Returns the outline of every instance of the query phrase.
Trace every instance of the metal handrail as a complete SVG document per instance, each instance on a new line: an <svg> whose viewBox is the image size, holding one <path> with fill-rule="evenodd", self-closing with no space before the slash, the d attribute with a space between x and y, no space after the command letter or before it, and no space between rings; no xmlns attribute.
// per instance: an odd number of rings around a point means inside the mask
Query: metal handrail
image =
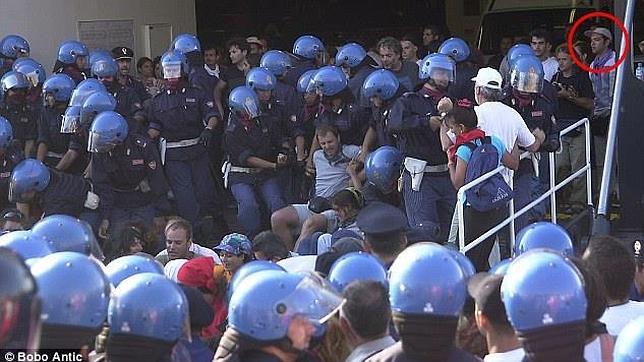
<svg viewBox="0 0 644 362"><path fill-rule="evenodd" d="M460 188L457 193L457 201L458 229L459 249L461 253L465 253L478 245L483 241L503 228L507 225L511 223L510 231L511 247L513 248L515 234L514 225L514 220L528 211L547 198L551 197L551 218L552 222L556 222L556 192L586 172L587 200L588 205L592 205L590 151L590 122L588 118L583 118L560 132L560 136L563 136L583 125L584 126L586 163L583 167L576 171L560 182L556 184L556 176L555 157L554 152L549 152L549 160L550 188L537 198L519 210L515 212L513 200L509 204L509 216L467 245L465 245L465 229L464 210L465 192L475 186L485 181L504 170L506 167L502 165L465 185ZM523 159L529 156L530 152L525 152L520 156ZM513 187L512 176L510 179L510 186Z"/></svg>

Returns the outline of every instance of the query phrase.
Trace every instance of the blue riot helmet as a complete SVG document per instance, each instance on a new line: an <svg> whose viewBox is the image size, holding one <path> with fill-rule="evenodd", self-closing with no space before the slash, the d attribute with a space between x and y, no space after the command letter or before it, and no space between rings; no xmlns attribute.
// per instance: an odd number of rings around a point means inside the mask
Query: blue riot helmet
<svg viewBox="0 0 644 362"><path fill-rule="evenodd" d="M298 92L303 93L309 92L313 90L314 89L311 85L313 77L316 74L317 70L313 69L314 70L309 70L302 74L298 80L296 88Z"/></svg>
<svg viewBox="0 0 644 362"><path fill-rule="evenodd" d="M543 90L544 76L544 71L542 63L536 56L521 56L510 64L510 83L511 87L518 91L528 93L539 94Z"/></svg>
<svg viewBox="0 0 644 362"><path fill-rule="evenodd" d="M89 62L90 68L92 67L95 62L101 59L113 59L112 53L109 51L105 49L98 48L90 51L89 52Z"/></svg>
<svg viewBox="0 0 644 362"><path fill-rule="evenodd" d="M115 60L111 58L101 58L95 61L91 66L91 71L92 75L98 78L115 77L119 71L118 65Z"/></svg>
<svg viewBox="0 0 644 362"><path fill-rule="evenodd" d="M65 41L60 44L58 51L58 55L57 60L66 65L75 64L78 58L82 57L86 57L90 54L87 48L82 42L74 40Z"/></svg>
<svg viewBox="0 0 644 362"><path fill-rule="evenodd" d="M96 116L100 113L106 111L113 111L116 109L117 103L116 99L108 92L99 91L91 94L85 101L80 110L80 125L85 129L89 127Z"/></svg>
<svg viewBox="0 0 644 362"><path fill-rule="evenodd" d="M27 79L30 83L34 87L40 84L43 84L46 79L46 72L44 68L41 64L34 60L30 58L18 58L14 63L12 67L13 70L23 74Z"/></svg>
<svg viewBox="0 0 644 362"><path fill-rule="evenodd" d="M448 250L461 267L465 275L465 278L468 279L472 277L476 273L476 269L471 261L467 256L460 252L456 250L448 249Z"/></svg>
<svg viewBox="0 0 644 362"><path fill-rule="evenodd" d="M546 248L559 252L566 256L574 256L574 250L571 237L565 229L559 225L548 222L536 222L525 227L520 231L516 237L515 246L515 257L533 249Z"/></svg>
<svg viewBox="0 0 644 362"><path fill-rule="evenodd" d="M513 259L509 258L499 261L498 263L491 267L489 272L493 274L504 275L506 274L507 270Z"/></svg>
<svg viewBox="0 0 644 362"><path fill-rule="evenodd" d="M353 252L344 255L334 262L330 269L327 279L332 286L341 294L350 283L359 280L367 280L380 282L383 286L388 287L387 276L387 272L381 262L375 257L370 254L362 252Z"/></svg>
<svg viewBox="0 0 644 362"><path fill-rule="evenodd" d="M367 57L367 53L363 47L359 44L355 43L348 43L341 47L338 51L335 58L335 66L345 66L351 68L355 68Z"/></svg>
<svg viewBox="0 0 644 362"><path fill-rule="evenodd" d="M13 139L13 128L8 120L0 115L0 150L5 149L8 147Z"/></svg>
<svg viewBox="0 0 644 362"><path fill-rule="evenodd" d="M614 348L613 357L615 362L639 362L644 361L644 316L640 316L627 324L622 330L618 336Z"/></svg>
<svg viewBox="0 0 644 362"><path fill-rule="evenodd" d="M397 148L390 146L382 146L370 153L365 161L365 173L367 181L375 186L380 191L387 194L395 190L397 186L397 181L400 175L403 159L403 155Z"/></svg>
<svg viewBox="0 0 644 362"><path fill-rule="evenodd" d="M19 72L13 70L4 74L0 80L0 95L3 99L9 90L17 90L21 89L26 90L30 87L30 83L27 79L25 75Z"/></svg>
<svg viewBox="0 0 644 362"><path fill-rule="evenodd" d="M256 93L250 88L246 86L239 86L233 89L229 95L228 104L231 111L233 113L239 117L246 119L252 119L257 117L260 115L259 100Z"/></svg>
<svg viewBox="0 0 644 362"><path fill-rule="evenodd" d="M178 51L182 53L182 54L186 54L195 51L201 52L201 45L199 39L195 35L191 34L179 34L173 41L170 49Z"/></svg>
<svg viewBox="0 0 644 362"><path fill-rule="evenodd" d="M516 44L509 49L506 55L507 61L510 66L521 56L535 56L534 50L532 49L530 45L524 44Z"/></svg>
<svg viewBox="0 0 644 362"><path fill-rule="evenodd" d="M44 325L54 326L69 327L99 331L107 317L107 312L111 288L110 282L99 264L93 259L86 255L74 252L57 252L44 257L34 264L31 270L38 284L38 293L43 303L41 318Z"/></svg>
<svg viewBox="0 0 644 362"><path fill-rule="evenodd" d="M11 59L16 59L22 57L28 57L30 53L30 48L29 44L26 39L19 35L11 34L4 37L0 42L0 56Z"/></svg>
<svg viewBox="0 0 644 362"><path fill-rule="evenodd" d="M17 230L0 236L0 247L6 247L18 253L25 261L34 258L40 258L50 254L53 252L45 239L33 236L30 231L22 230Z"/></svg>
<svg viewBox="0 0 644 362"><path fill-rule="evenodd" d="M93 121L89 130L88 147L88 152L97 153L102 153L111 151L115 147L123 143L128 134L128 126L127 122L119 113L112 111L104 111L97 115Z"/></svg>
<svg viewBox="0 0 644 362"><path fill-rule="evenodd" d="M292 53L298 56L302 57L306 59L315 59L319 55L325 54L325 49L323 44L321 40L314 36L310 35L303 35L296 39L294 43Z"/></svg>
<svg viewBox="0 0 644 362"><path fill-rule="evenodd" d="M177 50L172 50L163 54L161 58L161 63L163 74L164 79L179 79L183 75L188 74L189 68L186 57L183 53Z"/></svg>
<svg viewBox="0 0 644 362"><path fill-rule="evenodd" d="M248 72L246 76L246 86L251 88L255 90L272 91L276 87L277 80L274 74L269 70L265 68L259 67L255 67Z"/></svg>
<svg viewBox="0 0 644 362"><path fill-rule="evenodd" d="M28 202L34 197L36 192L42 192L48 186L51 176L50 170L39 160L29 158L22 161L16 166L11 174L9 185L9 200L12 202Z"/></svg>
<svg viewBox="0 0 644 362"><path fill-rule="evenodd" d="M390 268L389 291L392 311L404 314L420 314L453 317L458 317L464 305L467 293L466 288L466 277L462 267L446 248L434 243L418 243L410 246L400 253Z"/></svg>
<svg viewBox="0 0 644 362"><path fill-rule="evenodd" d="M525 253L516 258L509 266L501 286L501 293L508 317L514 329L518 332L526 332L545 327L568 323L585 321L587 303L584 288L583 276L573 263L557 252L545 249L537 249Z"/></svg>
<svg viewBox="0 0 644 362"><path fill-rule="evenodd" d="M386 69L380 69L373 72L367 76L362 86L362 94L365 98L369 99L373 97L377 97L384 101L387 101L395 97L399 89L400 84L398 78L390 71Z"/></svg>
<svg viewBox="0 0 644 362"><path fill-rule="evenodd" d="M422 80L430 80L439 85L446 88L448 84L455 80L456 72L456 68L454 60L450 57L444 54L438 53L433 53L428 55L423 59L419 68L419 78Z"/></svg>
<svg viewBox="0 0 644 362"><path fill-rule="evenodd" d="M0 247L0 286L0 304L2 308L0 315L0 349L6 350L17 349L38 350L39 346L41 323L40 317L41 301L37 294L38 286L28 267L18 254L4 247Z"/></svg>
<svg viewBox="0 0 644 362"><path fill-rule="evenodd" d="M188 302L183 292L176 283L161 274L145 272L134 275L124 280L114 289L109 303L108 322L110 326L110 335L121 335L127 337L145 337L151 339L174 343L184 334L184 328L189 325Z"/></svg>
<svg viewBox="0 0 644 362"><path fill-rule="evenodd" d="M68 102L76 85L72 78L65 74L60 73L58 74L53 74L47 78L43 84L43 88L42 90L44 95L52 94L56 102Z"/></svg>
<svg viewBox="0 0 644 362"><path fill-rule="evenodd" d="M343 71L338 66L325 66L321 68L313 75L307 91L311 91L313 90L325 97L331 97L335 96L347 88L348 84L347 78Z"/></svg>
<svg viewBox="0 0 644 362"><path fill-rule="evenodd" d="M93 256L100 260L105 259L90 225L86 222L68 215L56 214L45 217L38 222L31 228L32 236L44 238L55 252L67 251L71 251Z"/></svg>
<svg viewBox="0 0 644 362"><path fill-rule="evenodd" d="M462 38L453 37L443 41L438 50L438 53L444 54L450 56L457 63L465 61L470 55L470 49L468 44Z"/></svg>
<svg viewBox="0 0 644 362"><path fill-rule="evenodd" d="M90 78L82 81L78 84L72 93L69 104L71 106L80 106L82 107L86 99L93 93L99 91L108 91L105 87L100 81L96 79Z"/></svg>
<svg viewBox="0 0 644 362"><path fill-rule="evenodd" d="M126 255L128 256L123 256L111 261L105 268L105 272L108 278L114 287L118 287L121 282L131 276L142 273L155 273L160 275L164 275L164 271L162 266L154 258L137 255Z"/></svg>
<svg viewBox="0 0 644 362"><path fill-rule="evenodd" d="M230 299L235 290L240 286L242 281L248 276L254 273L264 270L271 270L286 271L281 266L275 263L263 260L254 260L244 264L236 271L228 285L227 300L230 301Z"/></svg>
<svg viewBox="0 0 644 362"><path fill-rule="evenodd" d="M278 50L270 50L263 54L260 60L260 66L269 70L277 77L283 76L293 65L291 58L288 54L282 51Z"/></svg>
<svg viewBox="0 0 644 362"><path fill-rule="evenodd" d="M305 317L316 327L324 323L341 306L342 298L323 280L311 274L294 274L276 270L262 270L246 277L232 295L229 305L229 326L242 335L255 341L264 342L281 340L287 337L287 332L291 320L297 316Z"/></svg>

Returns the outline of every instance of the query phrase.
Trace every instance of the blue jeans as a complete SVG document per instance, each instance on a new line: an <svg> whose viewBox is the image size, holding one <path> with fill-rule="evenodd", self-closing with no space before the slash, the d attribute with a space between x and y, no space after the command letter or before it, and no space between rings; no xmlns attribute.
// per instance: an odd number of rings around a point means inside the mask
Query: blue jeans
<svg viewBox="0 0 644 362"><path fill-rule="evenodd" d="M190 221L194 226L198 223L201 217L212 215L216 210L216 206L215 185L210 170L210 164L207 153L203 152L202 154L192 159L183 161L173 160L167 160L165 166L165 172L170 186L174 194L177 207L178 215Z"/></svg>
<svg viewBox="0 0 644 362"><path fill-rule="evenodd" d="M268 210L271 214L287 205L285 204L277 177L273 177L263 181L254 188L252 184L238 183L231 185L231 191L238 204L238 211L237 215L238 221L247 236L252 239L255 235L261 231L261 214L256 191L260 193L263 200Z"/></svg>
<svg viewBox="0 0 644 362"><path fill-rule="evenodd" d="M403 178L403 194L407 217L410 227L418 227L422 225L429 225L438 224L440 227L439 237L437 242L444 243L447 239L456 203L456 192L452 184L448 174L434 175L430 173L425 173L423 177L419 191L413 191L411 187L411 174L405 170Z"/></svg>

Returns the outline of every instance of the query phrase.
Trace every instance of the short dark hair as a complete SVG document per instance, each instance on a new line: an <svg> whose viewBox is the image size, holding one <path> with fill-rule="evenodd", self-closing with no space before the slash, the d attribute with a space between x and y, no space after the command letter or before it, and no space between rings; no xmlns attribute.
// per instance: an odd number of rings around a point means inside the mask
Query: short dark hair
<svg viewBox="0 0 644 362"><path fill-rule="evenodd" d="M154 65L153 60L148 57L144 57L146 56L139 58L136 64L137 70L140 70L145 63L148 62L152 63L152 65Z"/></svg>
<svg viewBox="0 0 644 362"><path fill-rule="evenodd" d="M422 40L421 42L416 34L407 33L402 37L401 37L400 41L408 41L418 47L418 46L422 46Z"/></svg>
<svg viewBox="0 0 644 362"><path fill-rule="evenodd" d="M215 50L217 54L219 54L221 53L221 49L214 44L216 43L205 43L203 47L202 45L202 51L204 52L207 50Z"/></svg>
<svg viewBox="0 0 644 362"><path fill-rule="evenodd" d="M477 116L475 112L472 108L463 107L459 106L455 106L449 111L445 117L449 122L453 122L456 124L462 124L469 129L475 129L478 125L478 121Z"/></svg>
<svg viewBox="0 0 644 362"><path fill-rule="evenodd" d="M338 128L334 126L327 123L320 123L316 128L315 132L317 137L318 136L323 136L329 133L332 133L337 138L339 137L339 133Z"/></svg>
<svg viewBox="0 0 644 362"><path fill-rule="evenodd" d="M400 41L393 37L389 36L383 38L378 41L377 45L377 49L384 48L382 47L388 48L392 50L396 53L400 55L402 54L402 47Z"/></svg>
<svg viewBox="0 0 644 362"><path fill-rule="evenodd" d="M598 236L591 239L584 257L590 267L595 270L600 277L606 289L607 296L612 299L621 300L627 299L634 279L635 271L635 263L631 254L619 239L609 236Z"/></svg>
<svg viewBox="0 0 644 362"><path fill-rule="evenodd" d="M370 233L365 234L365 239L368 243L370 247L376 254L387 255L394 255L398 253L404 246L401 242L405 235L404 231L397 230L392 232L372 234Z"/></svg>
<svg viewBox="0 0 644 362"><path fill-rule="evenodd" d="M548 43L552 44L552 37L549 31L543 28L536 28L529 33L530 37L542 38Z"/></svg>
<svg viewBox="0 0 644 362"><path fill-rule="evenodd" d="M289 251L284 242L280 239L278 235L271 231L266 230L262 232L255 236L252 242L252 248L253 252L261 252L270 260L277 259L281 260L287 258L289 255Z"/></svg>
<svg viewBox="0 0 644 362"><path fill-rule="evenodd" d="M238 38L233 38L229 40L226 44L226 49L229 49L234 46L238 48L242 51L246 51L248 53L250 50L250 46L246 41L245 39L236 37Z"/></svg>
<svg viewBox="0 0 644 362"><path fill-rule="evenodd" d="M438 35L443 35L443 29L439 25L433 24L428 24L423 27L423 31L426 30L431 30L433 34Z"/></svg>
<svg viewBox="0 0 644 362"><path fill-rule="evenodd" d="M193 232L192 226L190 222L182 218L176 217L169 220L166 225L164 231L165 235L169 230L173 230L180 229L185 230L187 234L187 239L188 241L192 240Z"/></svg>
<svg viewBox="0 0 644 362"><path fill-rule="evenodd" d="M386 333L391 319L391 309L388 294L388 290L378 281L358 280L348 285L344 291L343 295L346 301L342 308L343 314L357 335L365 339L377 337Z"/></svg>
<svg viewBox="0 0 644 362"><path fill-rule="evenodd" d="M339 191L333 196L331 201L332 205L340 207L349 207L355 210L360 210L364 205L364 199L362 194L359 190L352 187L348 187Z"/></svg>
<svg viewBox="0 0 644 362"><path fill-rule="evenodd" d="M591 326L595 324L601 317L604 313L607 307L606 292L605 288L597 272L591 268L585 260L574 256L569 258L580 272L583 278L585 295L587 300L586 323ZM587 328L586 332L588 337L588 335L594 333L593 328Z"/></svg>

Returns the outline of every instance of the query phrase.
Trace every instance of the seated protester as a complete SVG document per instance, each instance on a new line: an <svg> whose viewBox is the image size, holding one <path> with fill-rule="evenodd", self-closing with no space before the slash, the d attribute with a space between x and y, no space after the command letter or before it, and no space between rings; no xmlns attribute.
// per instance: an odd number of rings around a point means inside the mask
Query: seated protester
<svg viewBox="0 0 644 362"><path fill-rule="evenodd" d="M408 243L406 232L408 229L408 223L404 213L400 209L388 204L374 202L362 209L357 218L357 224L360 229L365 235L364 242L365 251L369 252L375 256L388 268L390 267L398 255L407 247Z"/></svg>
<svg viewBox="0 0 644 362"><path fill-rule="evenodd" d="M302 227L302 231L295 246L295 250L298 254L307 255L322 253L318 250L318 238L322 233L332 234L339 230L348 230L356 233L361 234L356 222L356 217L364 205L364 201L360 191L352 187L350 187L340 191L334 196L331 202L333 210L329 210L322 213L313 215L305 221ZM327 245L325 251L332 245Z"/></svg>
<svg viewBox="0 0 644 362"><path fill-rule="evenodd" d="M389 70L381 69L370 74L365 80L361 88L363 96L369 100L371 104L371 116L368 129L364 138L362 145L362 149L369 152L375 148L387 145L394 145L394 141L387 125L392 107L395 102L404 92L404 88L400 86L398 79Z"/></svg>
<svg viewBox="0 0 644 362"><path fill-rule="evenodd" d="M635 257L636 269L635 276L633 285L631 289L630 299L636 301L644 302L644 250L642 250L642 241L636 239L631 245Z"/></svg>
<svg viewBox="0 0 644 362"><path fill-rule="evenodd" d="M588 263L589 268L594 269L600 276L607 293L608 307L599 321L605 324L609 334L616 337L628 322L644 314L644 303L633 301L628 299L630 289L633 283L635 271L635 264L629 252L618 239L608 236L592 238L582 258Z"/></svg>
<svg viewBox="0 0 644 362"><path fill-rule="evenodd" d="M518 155L512 155L506 151L505 146L499 138L495 136L486 137L485 132L477 127L477 116L473 109L456 106L445 116L445 123L456 136L456 143L448 149L449 167L450 175L454 188L458 189L464 185L468 176L472 175L477 177L491 170L480 170L484 165L469 164L473 156L482 155L472 161L485 162L485 156L477 152L487 144L492 145L497 153L494 169L502 164L509 168L514 169L518 168ZM482 210L479 206L475 207L466 201L464 212L464 217L466 221L465 240L466 245L474 240L501 221L504 205L501 201L498 206L488 205L490 210ZM477 246L465 253L473 262L478 272L489 269L488 260L496 236L492 235ZM505 183L500 173L497 181ZM480 174L474 175L475 170L481 171ZM508 192L511 189L505 184Z"/></svg>
<svg viewBox="0 0 644 362"><path fill-rule="evenodd" d="M224 148L229 158L230 166L225 177L225 185L229 185L238 207L237 218L246 235L253 237L261 231L262 222L259 203L260 195L269 213L275 212L285 206L283 194L279 184L278 173L278 168L286 167L288 163L288 142L283 142L280 131L277 126L268 119L260 114L260 103L256 94L251 88L244 86L236 87L230 94L229 103L231 114L224 137Z"/></svg>
<svg viewBox="0 0 644 362"><path fill-rule="evenodd" d="M10 232L20 230L24 230L25 226L26 218L21 212L16 209L5 209L2 213L0 219L0 228L2 233L6 232Z"/></svg>
<svg viewBox="0 0 644 362"><path fill-rule="evenodd" d="M342 144L342 140L336 128L328 125L320 125L316 131L316 137L321 148L315 151L312 157L315 169L314 199L307 204L293 204L274 212L271 218L272 231L276 233L286 244L289 248L293 248L294 236L298 234L305 221L312 216L324 210L320 210L315 207L316 203L331 199L339 191L353 184L355 187L356 174L351 175L352 169L348 167L358 155L360 150L358 146Z"/></svg>
<svg viewBox="0 0 644 362"><path fill-rule="evenodd" d="M166 249L163 250L156 255L155 259L165 266L169 261L177 259L190 259L201 256L207 256L213 258L218 265L222 263L217 253L210 249L196 244L192 239L193 235L192 226L187 220L179 218L175 218L168 221L165 228Z"/></svg>
<svg viewBox="0 0 644 362"><path fill-rule="evenodd" d="M114 234L110 236L111 242L109 248L113 250L106 250L106 254L112 254L107 258L110 260L116 259L122 256L131 255L144 251L144 248L147 246L142 224L131 222L116 225Z"/></svg>
<svg viewBox="0 0 644 362"><path fill-rule="evenodd" d="M255 236L252 242L252 250L256 260L264 260L276 263L293 255L294 253L290 252L284 242L279 237L277 234L271 231L264 231Z"/></svg>
<svg viewBox="0 0 644 362"><path fill-rule="evenodd" d="M225 271L225 274L229 280L242 265L254 259L254 256L252 250L251 241L244 235L237 233L233 233L225 236L219 245L214 248L220 257Z"/></svg>
<svg viewBox="0 0 644 362"><path fill-rule="evenodd" d="M94 210L98 207L98 201L95 195L89 194L91 187L90 182L81 176L67 174L50 169L41 162L34 159L25 159L16 166L11 174L11 179L9 187L9 201L13 202L26 203L36 200L43 213L43 217L55 214L63 214L78 217L83 213Z"/></svg>

